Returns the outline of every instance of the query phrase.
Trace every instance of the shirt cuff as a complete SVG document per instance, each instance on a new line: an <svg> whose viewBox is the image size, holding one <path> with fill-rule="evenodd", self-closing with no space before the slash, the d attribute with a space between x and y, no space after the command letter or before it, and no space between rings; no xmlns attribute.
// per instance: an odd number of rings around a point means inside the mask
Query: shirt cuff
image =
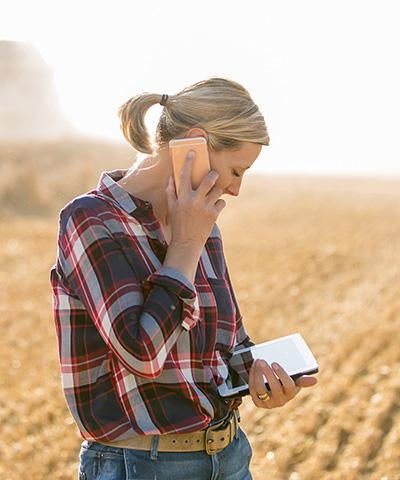
<svg viewBox="0 0 400 480"><path fill-rule="evenodd" d="M196 296L196 291L194 286L183 274L176 270L170 267L162 267L148 277L147 282L148 282L154 285L158 285L163 287L177 295L177 296L183 300L194 300Z"/></svg>
<svg viewBox="0 0 400 480"><path fill-rule="evenodd" d="M149 276L146 283L159 286L176 295L184 304L182 320L181 326L186 330L191 330L196 325L200 318L199 305L197 294L194 284L187 279L182 273L170 267L162 267Z"/></svg>

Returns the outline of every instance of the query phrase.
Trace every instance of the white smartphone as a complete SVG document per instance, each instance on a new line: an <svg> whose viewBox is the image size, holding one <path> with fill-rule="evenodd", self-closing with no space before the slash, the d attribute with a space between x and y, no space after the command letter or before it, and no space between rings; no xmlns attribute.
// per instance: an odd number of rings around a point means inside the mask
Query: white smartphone
<svg viewBox="0 0 400 480"><path fill-rule="evenodd" d="M263 359L270 365L275 362L282 366L289 375L294 379L307 374L313 374L318 372L319 368L317 361L303 338L299 333L297 333L235 351L230 362L235 363L235 357L240 356L240 364L243 360L248 366L256 359ZM241 396L249 394L249 389L248 385L244 383L237 385L228 385L226 382L218 387L219 394L223 397L228 398ZM267 381L266 385L268 389Z"/></svg>

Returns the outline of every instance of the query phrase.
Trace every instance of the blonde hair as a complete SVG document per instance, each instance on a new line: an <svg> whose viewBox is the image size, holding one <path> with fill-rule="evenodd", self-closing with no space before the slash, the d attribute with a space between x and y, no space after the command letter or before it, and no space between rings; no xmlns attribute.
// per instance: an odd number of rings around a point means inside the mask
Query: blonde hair
<svg viewBox="0 0 400 480"><path fill-rule="evenodd" d="M173 96L146 93L133 97L120 107L119 112L122 132L127 140L136 151L152 154L155 146L151 140L145 124L145 115L150 107L161 102L164 107L156 129L155 147L159 147L167 143L174 138L183 137L189 129L196 127L204 129L208 135L208 144L211 150L216 151L239 148L242 142L250 142L269 145L269 138L264 118L250 96L247 90L234 81L222 78L211 78L191 85Z"/></svg>

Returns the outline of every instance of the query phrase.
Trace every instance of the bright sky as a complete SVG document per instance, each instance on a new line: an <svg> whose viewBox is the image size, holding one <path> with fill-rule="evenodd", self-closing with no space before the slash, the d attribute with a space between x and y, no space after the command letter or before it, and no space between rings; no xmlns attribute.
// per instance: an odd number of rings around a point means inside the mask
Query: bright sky
<svg viewBox="0 0 400 480"><path fill-rule="evenodd" d="M243 84L250 92L266 118L271 138L271 146L266 148L256 164L257 169L282 172L400 175L399 119L400 105L400 69L399 60L400 30L398 24L400 5L397 0L205 0L189 3L183 0L44 1L0 0L0 39L32 41L53 68L61 106L67 117L85 133L121 139L116 113L119 105L132 96L143 91L172 94L195 81L215 75L233 78ZM154 123L157 106L150 119Z"/></svg>

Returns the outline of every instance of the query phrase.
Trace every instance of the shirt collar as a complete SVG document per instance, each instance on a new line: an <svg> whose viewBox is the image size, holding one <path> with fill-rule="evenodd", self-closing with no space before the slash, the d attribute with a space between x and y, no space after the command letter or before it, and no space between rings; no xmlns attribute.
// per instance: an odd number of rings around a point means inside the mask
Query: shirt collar
<svg viewBox="0 0 400 480"><path fill-rule="evenodd" d="M102 172L97 187L99 193L113 200L119 205L119 207L130 215L133 215L140 212L153 210L150 202L145 201L128 193L125 189L120 186L117 182L122 179L128 170L116 170L108 172Z"/></svg>

